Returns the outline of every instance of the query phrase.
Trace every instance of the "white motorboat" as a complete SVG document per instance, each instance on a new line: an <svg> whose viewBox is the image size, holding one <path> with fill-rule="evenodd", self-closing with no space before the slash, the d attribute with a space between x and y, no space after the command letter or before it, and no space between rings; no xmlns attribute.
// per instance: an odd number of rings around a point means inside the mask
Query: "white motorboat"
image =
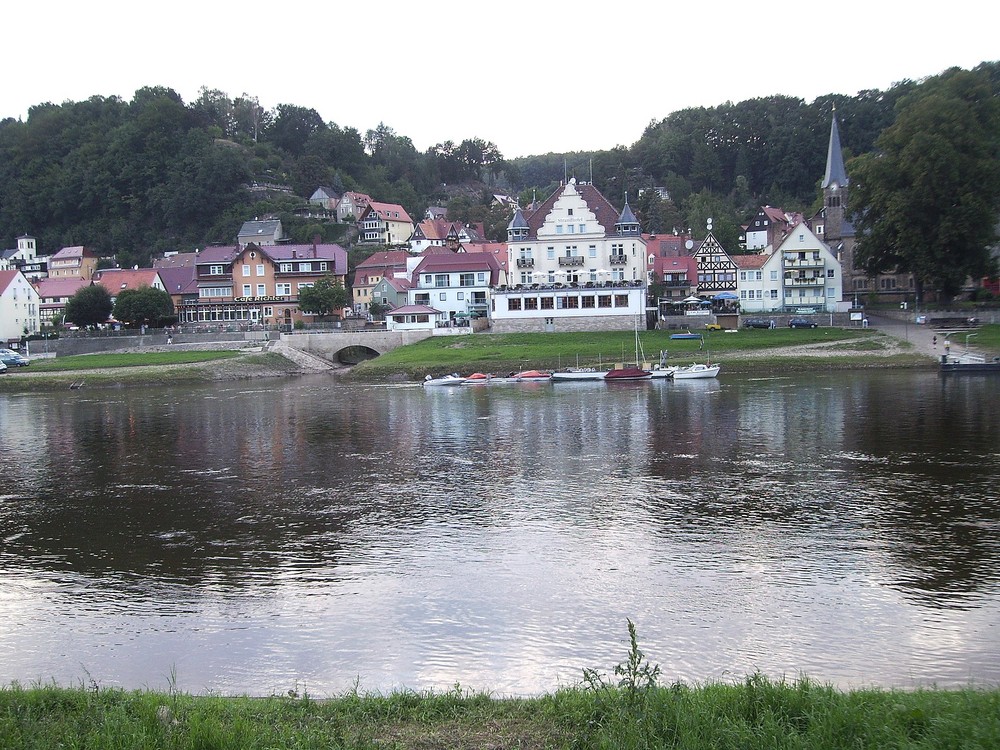
<svg viewBox="0 0 1000 750"><path fill-rule="evenodd" d="M572 367L559 370L553 372L551 378L552 382L567 382L598 381L604 379L607 371L589 367Z"/></svg>
<svg viewBox="0 0 1000 750"><path fill-rule="evenodd" d="M446 375L435 378L429 375L426 376L423 382L423 386L445 386L462 385L466 379L456 373Z"/></svg>
<svg viewBox="0 0 1000 750"><path fill-rule="evenodd" d="M713 378L717 377L721 368L719 364L714 365L695 363L686 367L679 367L675 369L672 376L674 380L689 379L700 379Z"/></svg>

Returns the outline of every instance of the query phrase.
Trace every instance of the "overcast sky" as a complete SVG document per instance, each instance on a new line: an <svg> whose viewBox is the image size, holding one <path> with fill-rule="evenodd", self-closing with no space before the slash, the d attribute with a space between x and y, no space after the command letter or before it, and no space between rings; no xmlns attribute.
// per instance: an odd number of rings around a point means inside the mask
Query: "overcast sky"
<svg viewBox="0 0 1000 750"><path fill-rule="evenodd" d="M980 0L955 0L943 5L851 0L787 3L621 1L612 3L536 0L340 3L227 2L179 0L169 3L49 1L8 3L5 7L0 117L24 118L32 104L83 100L95 95L130 98L142 86L171 87L189 104L204 85L235 97L247 92L269 110L283 103L315 109L324 120L365 131L383 122L423 151L438 142L476 137L495 143L506 157L632 145L648 123L681 109L780 94L812 101L818 96L887 88L903 79L917 80L955 66L965 68L1000 58L997 30L1000 9Z"/></svg>

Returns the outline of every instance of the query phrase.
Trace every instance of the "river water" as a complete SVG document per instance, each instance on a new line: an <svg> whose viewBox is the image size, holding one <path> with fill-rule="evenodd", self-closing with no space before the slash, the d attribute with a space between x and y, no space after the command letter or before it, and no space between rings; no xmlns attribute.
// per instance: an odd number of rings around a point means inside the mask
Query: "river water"
<svg viewBox="0 0 1000 750"><path fill-rule="evenodd" d="M327 375L202 387L79 391L42 395L0 395L0 684L46 682L262 695L298 690L325 697L347 690L450 689L457 684L502 695L535 695L580 682L583 667L609 671L627 655L627 618L636 624L640 646L668 683L738 680L755 670L776 678L806 676L840 686L997 685L1000 680L1000 405L996 378L881 371L667 383L592 383L446 388L346 385Z"/></svg>

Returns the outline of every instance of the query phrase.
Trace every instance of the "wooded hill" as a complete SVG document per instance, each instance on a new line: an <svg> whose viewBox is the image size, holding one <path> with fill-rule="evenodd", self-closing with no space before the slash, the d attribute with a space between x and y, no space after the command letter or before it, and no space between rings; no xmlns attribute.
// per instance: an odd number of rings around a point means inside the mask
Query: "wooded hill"
<svg viewBox="0 0 1000 750"><path fill-rule="evenodd" d="M277 213L295 241L304 242L317 235L329 241L343 240L344 226L295 214L318 186L362 191L381 201L402 204L416 219L430 205L449 205L451 219L486 222L491 239L504 240L509 210L489 206L494 191L544 199L566 175L592 182L618 206L626 195L647 231L687 230L702 234L709 215L724 246L734 247L739 226L763 203L808 213L816 208L834 105L846 158L871 151L880 133L895 121L897 101L925 84L906 80L885 91L863 91L854 96L830 94L809 102L779 95L713 107L684 109L648 126L632 147L505 159L493 144L473 136L461 143L443 142L420 153L409 138L384 125L363 134L351 127L324 122L315 110L286 103L266 112L254 98L205 89L188 105L170 88L142 88L127 102L111 96L31 107L26 120L5 119L0 124L0 242L13 248L16 236L27 233L37 237L42 254L82 244L124 265L144 265L158 253L232 242L243 220ZM978 67L1000 92L1000 62ZM665 187L671 198L662 201L651 187Z"/></svg>

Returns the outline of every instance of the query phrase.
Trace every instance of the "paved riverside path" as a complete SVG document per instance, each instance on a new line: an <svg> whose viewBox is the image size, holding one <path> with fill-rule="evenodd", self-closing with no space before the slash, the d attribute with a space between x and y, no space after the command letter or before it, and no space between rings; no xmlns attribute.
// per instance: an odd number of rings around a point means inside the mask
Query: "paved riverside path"
<svg viewBox="0 0 1000 750"><path fill-rule="evenodd" d="M964 351L966 343L966 336L975 330L944 331L925 325L919 325L913 322L898 320L894 318L868 314L869 326L881 330L886 334L902 341L909 341L913 346L915 352L925 354L935 359L940 359L941 355L945 353L945 346L946 336L950 335L949 339L952 353ZM975 342L974 338L970 340L970 345L974 346Z"/></svg>

